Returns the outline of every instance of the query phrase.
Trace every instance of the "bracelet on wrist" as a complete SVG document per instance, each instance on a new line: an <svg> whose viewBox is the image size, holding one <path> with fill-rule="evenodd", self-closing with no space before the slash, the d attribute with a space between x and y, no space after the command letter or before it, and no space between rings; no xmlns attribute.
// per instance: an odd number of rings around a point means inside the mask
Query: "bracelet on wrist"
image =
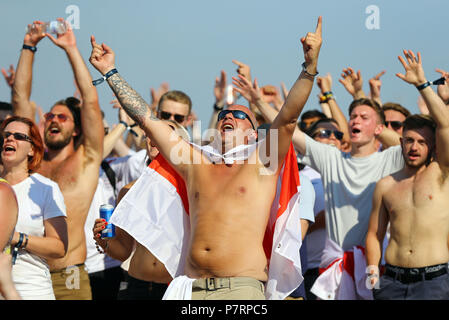
<svg viewBox="0 0 449 320"><path fill-rule="evenodd" d="M219 107L216 102L215 104L214 102L214 106L213 107L215 111L219 111L218 112L223 110L224 106Z"/></svg>
<svg viewBox="0 0 449 320"><path fill-rule="evenodd" d="M317 69L315 74L312 74L307 71L307 67L306 62L303 62L302 65L302 71L307 75L314 78L316 76L319 74L319 73Z"/></svg>
<svg viewBox="0 0 449 320"><path fill-rule="evenodd" d="M420 91L427 87L431 85L431 82L429 81L426 82L420 85L419 85L415 87Z"/></svg>
<svg viewBox="0 0 449 320"><path fill-rule="evenodd" d="M98 244L99 243L96 243L96 247L97 251L101 254L105 254L108 248L109 241L106 241L106 244L103 250L102 249Z"/></svg>
<svg viewBox="0 0 449 320"><path fill-rule="evenodd" d="M32 46L24 44L23 43L22 49L23 51L23 49L32 51L33 53L37 51L37 47L36 46Z"/></svg>
<svg viewBox="0 0 449 320"><path fill-rule="evenodd" d="M127 131L128 131L135 136L138 137L138 136L137 132L132 129L133 127L137 126L137 123L132 124L134 125L129 125L125 122L121 120L120 122L119 120L119 124L123 124L125 126L126 130Z"/></svg>
<svg viewBox="0 0 449 320"><path fill-rule="evenodd" d="M26 249L26 248L28 244L29 237L28 234L24 234L25 240L23 243L23 246L22 244L21 249Z"/></svg>
<svg viewBox="0 0 449 320"><path fill-rule="evenodd" d="M95 87L96 86L102 83L108 79L110 77L118 72L116 68L111 69L113 70L108 71L105 75L100 78L96 80L93 80L92 83Z"/></svg>
<svg viewBox="0 0 449 320"><path fill-rule="evenodd" d="M324 92L319 98L319 102L320 104L323 103L327 103L329 100L334 98L334 96L332 92L333 91L326 91L328 92Z"/></svg>

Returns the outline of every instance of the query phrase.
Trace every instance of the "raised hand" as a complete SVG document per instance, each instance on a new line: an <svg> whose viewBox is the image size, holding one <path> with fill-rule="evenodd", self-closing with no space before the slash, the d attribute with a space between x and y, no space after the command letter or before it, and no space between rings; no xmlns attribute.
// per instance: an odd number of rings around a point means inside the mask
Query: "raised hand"
<svg viewBox="0 0 449 320"><path fill-rule="evenodd" d="M257 79L254 80L254 84L250 84L252 83L245 77L241 75L238 75L238 79L237 77L232 77L233 81L233 83L235 86L234 91L238 92L239 93L247 100L252 104L256 104L257 100L262 99L263 99L262 94L257 82Z"/></svg>
<svg viewBox="0 0 449 320"><path fill-rule="evenodd" d="M382 83L380 79L380 77L384 75L387 72L384 70L369 80L369 83L371 95L372 98L376 97L380 97L380 91Z"/></svg>
<svg viewBox="0 0 449 320"><path fill-rule="evenodd" d="M247 80L251 82L250 68L249 65L248 65L236 60L232 60L232 62L238 66L237 70L236 70L238 74L244 76Z"/></svg>
<svg viewBox="0 0 449 320"><path fill-rule="evenodd" d="M354 98L359 97L360 97L363 91L362 86L363 88L363 81L360 70L357 71L357 73L350 67L343 69L343 71L341 75L342 79L339 79L339 81L345 88Z"/></svg>
<svg viewBox="0 0 449 320"><path fill-rule="evenodd" d="M398 58L405 70L405 75L400 73L396 73L396 76L406 82L417 86L427 82L422 65L421 55L419 51L416 58L415 54L410 50L405 50L403 51L406 61L402 56L398 56Z"/></svg>
<svg viewBox="0 0 449 320"><path fill-rule="evenodd" d="M322 94L326 92L328 92L332 90L332 77L330 73L327 73L326 76L322 77L317 77L317 85L320 89Z"/></svg>
<svg viewBox="0 0 449 320"><path fill-rule="evenodd" d="M150 88L151 104L151 106L150 106L153 112L156 112L157 107L159 103L159 101L162 95L169 91L169 85L167 82L163 82L156 91L154 88Z"/></svg>
<svg viewBox="0 0 449 320"><path fill-rule="evenodd" d="M303 47L304 57L308 72L312 74L316 74L316 68L318 60L319 53L322 42L322 17L320 16L318 20L315 32L309 32L305 37L301 38L301 42Z"/></svg>
<svg viewBox="0 0 449 320"><path fill-rule="evenodd" d="M224 104L224 100L226 96L227 76L226 71L222 70L221 69L220 78L216 77L215 81L214 90L214 95L216 100L216 104L218 105L222 105Z"/></svg>
<svg viewBox="0 0 449 320"><path fill-rule="evenodd" d="M56 38L51 35L52 34L46 33L45 35L56 45L61 48L65 50L75 47L76 47L76 39L73 31L69 23L65 22L63 18L57 18L57 20L66 24L67 30L64 34L57 34Z"/></svg>
<svg viewBox="0 0 449 320"><path fill-rule="evenodd" d="M284 82L281 82L281 88L283 95L284 100L286 100L289 93L289 91L286 87Z"/></svg>
<svg viewBox="0 0 449 320"><path fill-rule="evenodd" d="M42 31L42 27L44 23L41 21L34 21L32 25L29 24L28 27L31 31L25 35L24 40L24 44L32 46L36 46L39 42L41 40L45 37L46 37L46 33Z"/></svg>
<svg viewBox="0 0 449 320"><path fill-rule="evenodd" d="M447 104L448 104L449 100L449 72L439 69L436 69L436 71L440 73L445 79L445 84L438 85L437 90L437 92L441 99Z"/></svg>
<svg viewBox="0 0 449 320"><path fill-rule="evenodd" d="M104 43L100 45L96 41L94 36L92 34L91 39L92 51L89 60L92 65L103 75L115 67L115 55L111 48Z"/></svg>
<svg viewBox="0 0 449 320"><path fill-rule="evenodd" d="M15 70L13 65L11 64L8 70L5 70L3 67L1 70L6 82L10 88L12 88L14 83L15 77Z"/></svg>

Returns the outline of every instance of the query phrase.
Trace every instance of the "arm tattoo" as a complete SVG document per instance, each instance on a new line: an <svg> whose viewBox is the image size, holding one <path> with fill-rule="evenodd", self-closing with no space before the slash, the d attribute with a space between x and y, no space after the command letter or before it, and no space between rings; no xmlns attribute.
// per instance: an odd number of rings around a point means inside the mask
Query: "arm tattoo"
<svg viewBox="0 0 449 320"><path fill-rule="evenodd" d="M107 79L112 90L113 90L121 105L129 116L141 126L144 122L145 118L150 114L150 120L160 120L152 114L152 112L148 105L142 97L120 76L121 75L117 73Z"/></svg>

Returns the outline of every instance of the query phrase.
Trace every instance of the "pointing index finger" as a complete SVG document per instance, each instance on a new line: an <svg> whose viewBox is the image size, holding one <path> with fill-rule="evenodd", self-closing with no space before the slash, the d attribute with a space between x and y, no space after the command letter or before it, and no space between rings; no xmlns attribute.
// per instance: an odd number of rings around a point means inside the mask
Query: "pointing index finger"
<svg viewBox="0 0 449 320"><path fill-rule="evenodd" d="M322 16L320 16L319 15L317 24L316 28L315 33L321 36L322 34Z"/></svg>

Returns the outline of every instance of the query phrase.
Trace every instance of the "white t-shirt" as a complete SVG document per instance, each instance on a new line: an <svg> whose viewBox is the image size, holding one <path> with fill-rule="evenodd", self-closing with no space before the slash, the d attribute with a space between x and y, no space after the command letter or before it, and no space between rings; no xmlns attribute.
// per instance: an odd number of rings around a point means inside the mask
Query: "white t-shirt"
<svg viewBox="0 0 449 320"><path fill-rule="evenodd" d="M324 249L326 234L325 228L321 228L307 234L306 238L307 256L307 265L308 269L317 268L319 267L322 253ZM312 184L315 191L315 198L314 209L313 209L315 217L322 211L325 210L325 203L324 190L323 185L321 179L321 175L315 170L308 166L304 166L306 167L301 171L303 175L307 176L310 180Z"/></svg>
<svg viewBox="0 0 449 320"><path fill-rule="evenodd" d="M404 163L400 146L391 147L381 152L376 152L366 157L353 157L348 153L342 152L334 146L318 142L305 135L306 143L306 152L301 161L318 171L321 175L325 193L326 217L326 228L328 237L341 246L346 251L357 245L365 246L365 241L372 205L372 196L376 183L382 178L403 169Z"/></svg>
<svg viewBox="0 0 449 320"><path fill-rule="evenodd" d="M12 186L17 196L19 207L18 219L15 231L25 233L31 236L44 237L45 233L44 225L44 221L55 217L66 216L66 209L63 196L57 183L37 173L34 173L20 183ZM23 299L54 299L52 284L49 268L46 260L25 250L19 250L16 262L12 269L13 280L17 290Z"/></svg>
<svg viewBox="0 0 449 320"><path fill-rule="evenodd" d="M102 204L110 204L116 207L116 198L121 188L139 177L143 171L146 165L146 150L143 149L130 156L106 159L115 174L116 180L116 194L108 178L100 166L100 172L98 184L88 214L85 225L85 229L87 252L85 263L88 273L92 273L118 266L122 263L110 257L106 254L101 254L97 251L92 229L95 223L95 219L99 218L99 209Z"/></svg>

